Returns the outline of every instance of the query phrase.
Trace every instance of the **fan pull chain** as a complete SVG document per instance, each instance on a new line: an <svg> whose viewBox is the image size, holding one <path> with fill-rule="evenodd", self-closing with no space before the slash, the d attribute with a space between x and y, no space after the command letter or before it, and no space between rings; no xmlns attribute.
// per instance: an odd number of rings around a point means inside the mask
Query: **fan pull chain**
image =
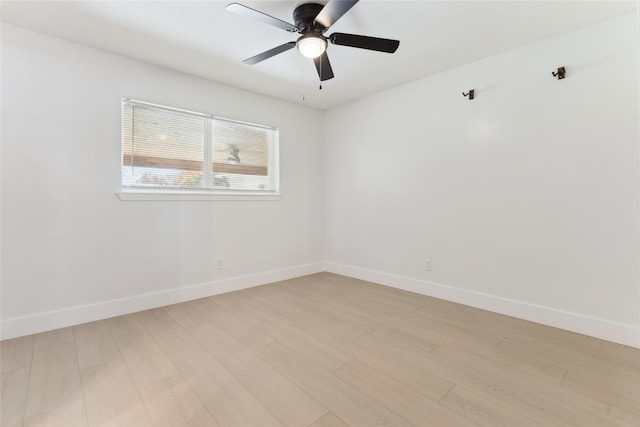
<svg viewBox="0 0 640 427"><path fill-rule="evenodd" d="M320 80L319 90L322 90L322 60L322 56L320 56L320 63L319 67L320 73Z"/></svg>

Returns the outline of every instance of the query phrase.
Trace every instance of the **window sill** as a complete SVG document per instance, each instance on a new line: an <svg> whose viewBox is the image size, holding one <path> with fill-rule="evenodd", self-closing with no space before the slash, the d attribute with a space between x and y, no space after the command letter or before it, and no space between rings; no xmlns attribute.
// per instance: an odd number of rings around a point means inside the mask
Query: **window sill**
<svg viewBox="0 0 640 427"><path fill-rule="evenodd" d="M265 193L241 192L219 193L184 191L160 191L138 190L126 190L116 193L120 200L125 201L270 201L279 200L283 197L277 193Z"/></svg>

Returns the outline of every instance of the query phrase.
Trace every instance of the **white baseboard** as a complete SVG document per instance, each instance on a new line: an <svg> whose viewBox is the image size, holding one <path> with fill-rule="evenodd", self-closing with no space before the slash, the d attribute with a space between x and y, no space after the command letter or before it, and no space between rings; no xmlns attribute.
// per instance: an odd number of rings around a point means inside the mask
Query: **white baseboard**
<svg viewBox="0 0 640 427"><path fill-rule="evenodd" d="M316 273L323 271L323 263L313 263L254 274L223 279L207 283L182 287L91 304L71 307L59 310L40 313L22 317L6 319L0 323L0 339L8 339L84 323L154 308L233 291Z"/></svg>
<svg viewBox="0 0 640 427"><path fill-rule="evenodd" d="M640 328L607 320L510 299L488 294L476 292L432 282L420 280L354 266L326 261L324 265L324 270L330 272L376 283L471 306L482 309L523 319L630 346L640 348Z"/></svg>
<svg viewBox="0 0 640 427"><path fill-rule="evenodd" d="M183 287L91 304L83 305L16 318L5 319L0 324L0 339L8 339L117 316L219 294L326 271L455 302L563 329L630 346L640 348L640 328L584 315L449 286L441 284L333 262L307 264L254 274L223 279L207 283Z"/></svg>

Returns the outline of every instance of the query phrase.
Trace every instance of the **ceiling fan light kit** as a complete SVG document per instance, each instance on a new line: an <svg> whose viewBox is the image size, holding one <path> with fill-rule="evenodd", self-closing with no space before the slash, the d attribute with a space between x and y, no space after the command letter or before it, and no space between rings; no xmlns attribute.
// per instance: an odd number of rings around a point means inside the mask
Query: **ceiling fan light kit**
<svg viewBox="0 0 640 427"><path fill-rule="evenodd" d="M312 59L316 58L323 54L326 50L327 46L327 41L321 36L313 34L304 34L297 40L296 45L300 53L307 58Z"/></svg>
<svg viewBox="0 0 640 427"><path fill-rule="evenodd" d="M356 4L360 0L331 0L325 5L314 3L304 3L295 8L293 15L294 25L238 3L232 3L226 6L226 10L257 20L290 32L297 32L301 35L296 42L288 42L242 61L247 64L253 65L296 47L302 55L313 60L321 82L335 77L327 54L328 40L332 44L389 53L394 53L397 49L400 42L396 40L342 33L334 33L328 36L323 35L332 25Z"/></svg>

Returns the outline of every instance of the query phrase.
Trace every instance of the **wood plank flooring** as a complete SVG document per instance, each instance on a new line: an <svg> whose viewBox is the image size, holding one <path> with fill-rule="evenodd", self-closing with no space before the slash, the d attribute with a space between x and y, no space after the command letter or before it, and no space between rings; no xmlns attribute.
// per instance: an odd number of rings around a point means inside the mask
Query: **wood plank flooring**
<svg viewBox="0 0 640 427"><path fill-rule="evenodd" d="M640 426L640 350L441 300L328 273L323 273L35 335L1 341L1 426L230 426L234 427L465 426Z"/></svg>

